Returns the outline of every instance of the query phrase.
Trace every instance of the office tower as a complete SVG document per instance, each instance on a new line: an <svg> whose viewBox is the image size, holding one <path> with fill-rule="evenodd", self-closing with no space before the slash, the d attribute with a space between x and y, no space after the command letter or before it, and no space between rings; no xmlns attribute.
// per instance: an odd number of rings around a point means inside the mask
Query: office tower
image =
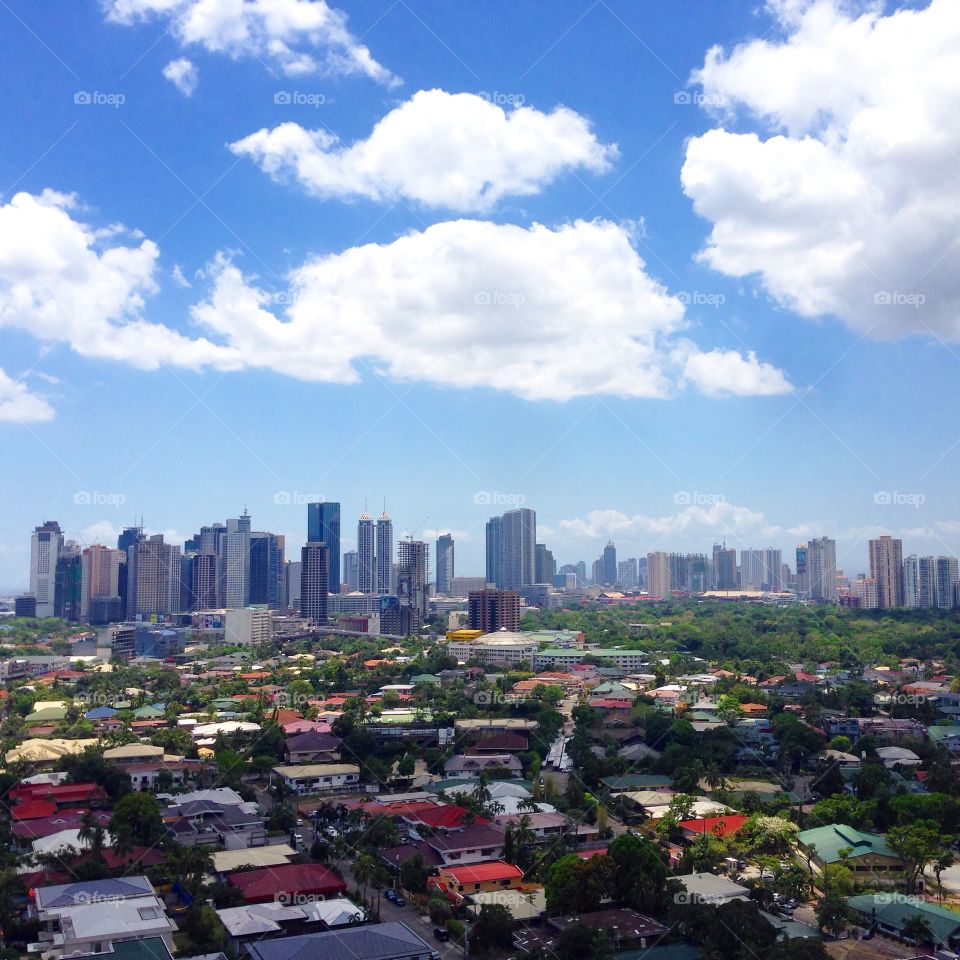
<svg viewBox="0 0 960 960"><path fill-rule="evenodd" d="M636 558L629 558L618 563L617 582L623 587L627 589L635 589L638 585L638 564Z"/></svg>
<svg viewBox="0 0 960 960"><path fill-rule="evenodd" d="M790 589L794 584L794 578L788 563L782 562L780 569L780 589L785 590Z"/></svg>
<svg viewBox="0 0 960 960"><path fill-rule="evenodd" d="M943 608L951 608L957 606L958 561L956 557L940 556L936 560L937 606Z"/></svg>
<svg viewBox="0 0 960 960"><path fill-rule="evenodd" d="M713 544L713 567L716 590L736 590L738 586L736 548L726 548L725 545Z"/></svg>
<svg viewBox="0 0 960 960"><path fill-rule="evenodd" d="M850 595L857 599L859 609L876 609L880 606L877 581L873 577L868 578L861 575L850 582Z"/></svg>
<svg viewBox="0 0 960 960"><path fill-rule="evenodd" d="M16 617L21 618L36 618L36 598L31 595L23 595L15 597L15 605L14 612Z"/></svg>
<svg viewBox="0 0 960 960"><path fill-rule="evenodd" d="M603 586L604 570L603 558L599 557L593 563L591 569L591 583L595 586Z"/></svg>
<svg viewBox="0 0 960 960"><path fill-rule="evenodd" d="M812 600L819 602L833 602L837 600L836 581L836 545L834 540L822 536L809 541L807 545L807 559L809 582L809 595Z"/></svg>
<svg viewBox="0 0 960 960"><path fill-rule="evenodd" d="M197 553L190 558L190 585L189 610L208 610L217 608L218 559L216 555L211 553Z"/></svg>
<svg viewBox="0 0 960 960"><path fill-rule="evenodd" d="M454 541L451 534L447 533L439 537L436 542L436 593L443 595L450 595L451 582L455 574L455 562Z"/></svg>
<svg viewBox="0 0 960 960"><path fill-rule="evenodd" d="M307 541L313 543L321 542L326 544L329 552L328 563L329 593L339 593L341 584L340 571L341 536L340 517L340 503L336 502L308 503L308 528Z"/></svg>
<svg viewBox="0 0 960 960"><path fill-rule="evenodd" d="M30 595L36 598L37 618L54 617L55 583L57 561L64 544L62 532L57 521L46 521L33 531L31 539L30 579Z"/></svg>
<svg viewBox="0 0 960 960"><path fill-rule="evenodd" d="M419 634L428 613L428 547L425 542L406 539L399 542L398 549L397 580L398 588L397 594L401 607L406 607L410 612L410 634Z"/></svg>
<svg viewBox="0 0 960 960"><path fill-rule="evenodd" d="M547 548L545 544L535 544L535 582L539 584L546 583L552 583L553 579L556 574L556 562L552 551Z"/></svg>
<svg viewBox="0 0 960 960"><path fill-rule="evenodd" d="M205 555L214 557L213 600L209 605L197 601L199 610L225 606L225 594L226 542L227 528L225 523L216 523L201 527L199 533L192 538L196 555ZM203 567L206 575L208 561L204 561ZM208 596L206 585L204 585L204 596ZM193 570L190 577L193 578Z"/></svg>
<svg viewBox="0 0 960 960"><path fill-rule="evenodd" d="M486 582L492 584L499 588L503 587L503 522L502 517L492 517L487 521L485 531L486 553Z"/></svg>
<svg viewBox="0 0 960 960"><path fill-rule="evenodd" d="M73 541L67 541L62 548L56 564L54 590L54 615L66 620L77 621L81 616L82 584L82 559L79 545Z"/></svg>
<svg viewBox="0 0 960 960"><path fill-rule="evenodd" d="M686 589L692 593L702 593L707 591L711 588L712 578L711 563L709 558L704 554L689 554L685 557L686 575Z"/></svg>
<svg viewBox="0 0 960 960"><path fill-rule="evenodd" d="M936 558L932 556L918 557L918 606L925 608L937 606L937 579Z"/></svg>
<svg viewBox="0 0 960 960"><path fill-rule="evenodd" d="M128 578L126 619L133 620L160 617L176 612L180 602L180 548L176 545L165 544L163 535L142 536L128 547L127 580Z"/></svg>
<svg viewBox="0 0 960 960"><path fill-rule="evenodd" d="M268 532L251 532L250 537L250 575L248 597L248 605L264 605L272 609L281 609L284 605L284 565L285 539L283 535L278 535Z"/></svg>
<svg viewBox="0 0 960 960"><path fill-rule="evenodd" d="M883 609L903 607L903 573L902 542L889 536L882 536L868 541L870 569L870 578L876 582L879 607Z"/></svg>
<svg viewBox="0 0 960 960"><path fill-rule="evenodd" d="M918 562L915 554L904 558L903 564L904 606L908 608L915 608L919 606L919 581Z"/></svg>
<svg viewBox="0 0 960 960"><path fill-rule="evenodd" d="M503 589L518 589L535 583L536 512L529 508L521 508L505 512L502 518L502 569Z"/></svg>
<svg viewBox="0 0 960 960"><path fill-rule="evenodd" d="M766 579L766 572L763 551L756 549L741 549L740 554L740 582L743 590L759 591L763 589L763 585Z"/></svg>
<svg viewBox="0 0 960 960"><path fill-rule="evenodd" d="M470 591L468 599L468 629L481 630L485 633L491 633L503 629L514 632L519 630L521 604L519 592L487 588L477 591Z"/></svg>
<svg viewBox="0 0 960 960"><path fill-rule="evenodd" d="M346 551L343 555L343 580L346 591L349 593L355 592L359 590L360 569L359 564L359 555L358 551ZM372 592L370 589L364 592Z"/></svg>
<svg viewBox="0 0 960 960"><path fill-rule="evenodd" d="M328 618L329 571L328 567L329 549L325 543L311 541L304 545L301 552L300 603L299 608L301 616L318 626L327 625Z"/></svg>
<svg viewBox="0 0 960 960"><path fill-rule="evenodd" d="M142 526L129 526L124 528L118 537L117 548L125 555L128 549L133 543L137 542L143 534L143 530Z"/></svg>
<svg viewBox="0 0 960 960"><path fill-rule="evenodd" d="M92 601L116 598L119 604L119 573L123 555L120 550L100 545L92 545L82 550L81 567L81 584L80 617L86 622L90 622L91 608Z"/></svg>
<svg viewBox="0 0 960 960"><path fill-rule="evenodd" d="M672 592L672 586L670 574L670 557L666 552L658 551L647 554L647 571L648 593L651 598L668 598Z"/></svg>
<svg viewBox="0 0 960 960"><path fill-rule="evenodd" d="M395 581L393 558L393 525L391 519L384 510L378 518L376 526L376 591L381 595L392 595L395 590Z"/></svg>
<svg viewBox="0 0 960 960"><path fill-rule="evenodd" d="M667 553L668 576L671 592L676 593L689 592L689 576L687 556L673 552Z"/></svg>
<svg viewBox="0 0 960 960"><path fill-rule="evenodd" d="M298 560L296 561L287 561L286 566L286 602L288 610L296 610L300 609L301 593L302 562Z"/></svg>
<svg viewBox="0 0 960 960"><path fill-rule="evenodd" d="M580 560L575 565L575 571L577 576L578 586L581 586L586 583L587 575L585 561Z"/></svg>
<svg viewBox="0 0 960 960"><path fill-rule="evenodd" d="M617 555L615 545L609 540L603 551L602 557L603 561L603 577L604 583L611 586L617 584L618 580L617 576L618 572L617 567Z"/></svg>
<svg viewBox="0 0 960 960"><path fill-rule="evenodd" d="M809 548L807 544L799 544L796 548L796 573L795 578L797 595L801 597L805 597L809 596L810 590L809 567Z"/></svg>
<svg viewBox="0 0 960 960"><path fill-rule="evenodd" d="M375 530L374 523L370 515L366 511L359 517L357 532L358 556L357 589L364 594L377 592L377 568L375 548Z"/></svg>
<svg viewBox="0 0 960 960"><path fill-rule="evenodd" d="M246 509L241 517L227 520L224 555L221 559L221 566L223 578L223 606L229 609L245 607L249 602L250 568L250 547L251 519Z"/></svg>

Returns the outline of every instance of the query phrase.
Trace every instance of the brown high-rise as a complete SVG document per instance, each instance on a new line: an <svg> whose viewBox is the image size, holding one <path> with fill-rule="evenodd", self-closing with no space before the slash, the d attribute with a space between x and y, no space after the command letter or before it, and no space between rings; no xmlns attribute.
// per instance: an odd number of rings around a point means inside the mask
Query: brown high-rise
<svg viewBox="0 0 960 960"><path fill-rule="evenodd" d="M876 582L878 604L879 608L895 608L904 606L904 588L902 546L902 541L888 536L882 536L869 542L870 577Z"/></svg>
<svg viewBox="0 0 960 960"><path fill-rule="evenodd" d="M490 633L503 629L510 631L518 631L520 627L520 595L516 591L487 588L479 591L470 591L468 599L468 620L469 628Z"/></svg>

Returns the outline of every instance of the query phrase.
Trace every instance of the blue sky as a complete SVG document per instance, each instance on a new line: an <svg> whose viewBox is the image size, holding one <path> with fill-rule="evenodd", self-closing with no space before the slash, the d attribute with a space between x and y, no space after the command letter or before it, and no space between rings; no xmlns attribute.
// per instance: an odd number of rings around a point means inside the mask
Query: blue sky
<svg viewBox="0 0 960 960"><path fill-rule="evenodd" d="M386 500L398 529L427 537L455 531L458 574L481 573L483 525L497 499L531 505L559 562L591 561L611 537L624 557L656 549L707 550L716 538L741 547L792 546L811 535L834 535L845 571L864 571L868 535L902 534L907 553L957 553L956 477L960 447L953 398L958 361L958 89L955 71L930 69L956 58L960 28L944 2L839 10L831 0L775 0L771 3L585 2L451 4L421 0L277 4L291 19L280 27L247 8L242 37L226 0L75 0L68 12L51 3L12 0L0 9L0 122L7 134L0 149L0 429L7 467L0 480L0 586L24 589L31 527L53 517L81 542L107 542L136 516L177 538L248 507L256 528L286 533L291 556L304 537L308 496L342 501L348 548L353 516ZM320 7L323 23L307 32L289 26ZM910 34L913 53L892 52L895 37Z"/></svg>

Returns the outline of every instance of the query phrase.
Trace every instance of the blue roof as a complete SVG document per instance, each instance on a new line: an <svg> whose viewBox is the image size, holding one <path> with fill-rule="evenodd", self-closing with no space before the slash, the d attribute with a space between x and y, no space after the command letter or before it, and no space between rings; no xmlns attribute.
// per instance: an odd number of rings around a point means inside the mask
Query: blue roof
<svg viewBox="0 0 960 960"><path fill-rule="evenodd" d="M87 719L93 720L98 719L107 719L114 716L119 712L115 709L107 706L102 706L93 708L86 712L85 717Z"/></svg>

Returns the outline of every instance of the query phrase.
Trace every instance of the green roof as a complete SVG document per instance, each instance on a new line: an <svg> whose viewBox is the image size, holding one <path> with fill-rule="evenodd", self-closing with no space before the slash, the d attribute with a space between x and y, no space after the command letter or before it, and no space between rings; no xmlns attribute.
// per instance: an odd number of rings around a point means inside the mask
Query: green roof
<svg viewBox="0 0 960 960"><path fill-rule="evenodd" d="M422 683L442 683L441 678L432 674L420 674L411 677L409 682L413 684Z"/></svg>
<svg viewBox="0 0 960 960"><path fill-rule="evenodd" d="M871 854L896 858L895 852L888 846L884 835L865 833L843 824L831 824L829 825L800 832L797 837L799 843L808 848L813 845L816 849L816 857L824 863L835 863L841 860L840 851L846 848L851 848L850 858Z"/></svg>
<svg viewBox="0 0 960 960"><path fill-rule="evenodd" d="M889 927L899 931L911 917L919 915L925 920L937 944L947 945L952 937L960 936L960 914L933 903L910 896L884 894L855 896L848 899L848 905L862 915L872 918Z"/></svg>
<svg viewBox="0 0 960 960"><path fill-rule="evenodd" d="M65 719L67 712L65 708L61 707L48 707L33 712L26 716L24 722L28 724L47 722L58 722Z"/></svg>
<svg viewBox="0 0 960 960"><path fill-rule="evenodd" d="M952 737L960 736L960 725L934 725L927 728L928 737L932 742L937 743L945 739Z"/></svg>
<svg viewBox="0 0 960 960"><path fill-rule="evenodd" d="M171 954L161 937L149 937L147 938L118 941L112 941L112 950L108 952L112 960L170 960Z"/></svg>
<svg viewBox="0 0 960 960"><path fill-rule="evenodd" d="M651 788L660 786L669 787L673 782L671 778L663 775L632 774L621 776L612 776L604 778L600 781L610 790L623 790L640 789L646 787Z"/></svg>

